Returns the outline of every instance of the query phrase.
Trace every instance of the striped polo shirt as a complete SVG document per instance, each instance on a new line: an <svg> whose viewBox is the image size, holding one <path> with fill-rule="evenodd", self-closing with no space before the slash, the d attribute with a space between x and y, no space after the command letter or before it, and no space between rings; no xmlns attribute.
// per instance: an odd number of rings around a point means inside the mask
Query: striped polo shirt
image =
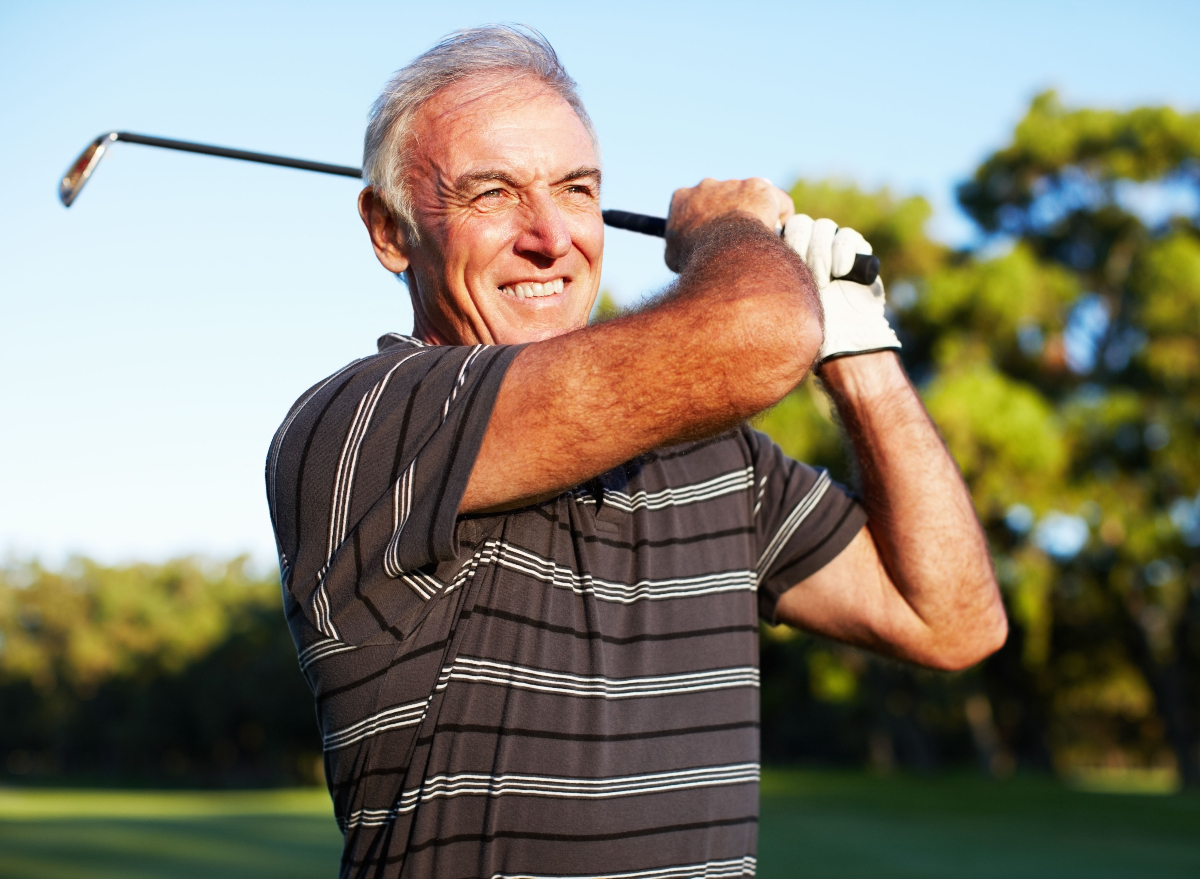
<svg viewBox="0 0 1200 879"><path fill-rule="evenodd" d="M607 877L673 879L754 875L759 769L758 619L771 620L778 595L837 556L866 521L861 508L825 473L787 458L769 439L745 426L708 440L653 451L549 501L496 515L457 515L503 377L519 346L428 346L406 336L387 335L375 355L354 362L304 393L274 437L267 461L267 492L278 545L287 617L316 705L335 814L345 837L341 875L413 877Z"/></svg>

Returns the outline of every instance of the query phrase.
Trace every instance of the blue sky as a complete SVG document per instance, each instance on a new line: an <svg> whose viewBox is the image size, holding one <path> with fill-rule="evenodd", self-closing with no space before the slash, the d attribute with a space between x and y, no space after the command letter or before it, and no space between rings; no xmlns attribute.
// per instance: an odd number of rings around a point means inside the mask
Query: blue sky
<svg viewBox="0 0 1200 879"><path fill-rule="evenodd" d="M1069 104L1125 107L1147 102L1200 110L1199 4L1158 2L660 3L264 3L0 3L0 412L0 554L58 562L74 551L111 561L198 552L221 556L247 551L265 565L274 558L262 487L262 462L273 431L298 393L347 361L370 351L378 334L412 327L404 290L376 264L354 208L355 181L119 144L70 211L56 202L55 183L77 151L102 131L118 129L357 165L367 108L390 73L452 29L495 21L527 22L546 32L580 85L604 146L606 206L663 214L673 189L711 177L766 176L785 186L798 177L835 176L929 198L937 210L930 229L944 240L962 244L973 232L952 202L953 185L1004 140L1035 92L1055 86ZM604 282L621 300L631 301L669 281L659 242L610 230Z"/></svg>

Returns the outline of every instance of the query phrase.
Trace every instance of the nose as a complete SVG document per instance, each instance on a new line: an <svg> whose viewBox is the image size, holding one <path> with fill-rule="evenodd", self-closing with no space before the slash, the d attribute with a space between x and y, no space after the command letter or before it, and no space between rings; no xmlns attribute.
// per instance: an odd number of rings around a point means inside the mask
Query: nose
<svg viewBox="0 0 1200 879"><path fill-rule="evenodd" d="M570 231L561 210L549 194L537 193L527 201L523 228L515 243L517 252L540 263L551 262L567 255L571 251L572 241Z"/></svg>

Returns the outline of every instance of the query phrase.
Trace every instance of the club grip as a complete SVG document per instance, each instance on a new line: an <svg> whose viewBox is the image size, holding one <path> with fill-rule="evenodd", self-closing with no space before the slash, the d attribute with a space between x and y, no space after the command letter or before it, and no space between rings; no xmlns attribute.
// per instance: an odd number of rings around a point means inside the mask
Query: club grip
<svg viewBox="0 0 1200 879"><path fill-rule="evenodd" d="M854 262L850 272L838 279L843 279L867 286L872 285L879 276L881 265L879 258L873 255L863 254L856 254Z"/></svg>
<svg viewBox="0 0 1200 879"><path fill-rule="evenodd" d="M612 227L641 233L657 237L665 237L666 220L662 218L620 210L602 210L603 222Z"/></svg>
<svg viewBox="0 0 1200 879"><path fill-rule="evenodd" d="M666 219L620 210L602 210L603 221L606 225L621 229L659 237L665 237ZM840 278L868 286L874 283L880 273L880 261L875 255L857 254L851 271Z"/></svg>

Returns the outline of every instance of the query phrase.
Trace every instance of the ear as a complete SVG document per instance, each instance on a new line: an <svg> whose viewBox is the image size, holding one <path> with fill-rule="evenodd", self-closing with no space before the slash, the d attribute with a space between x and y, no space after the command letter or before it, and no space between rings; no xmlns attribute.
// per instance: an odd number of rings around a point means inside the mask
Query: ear
<svg viewBox="0 0 1200 879"><path fill-rule="evenodd" d="M378 260L389 271L395 274L401 274L409 268L410 262L406 252L407 248L402 230L391 213L371 186L361 190L358 200L359 213L368 231Z"/></svg>

